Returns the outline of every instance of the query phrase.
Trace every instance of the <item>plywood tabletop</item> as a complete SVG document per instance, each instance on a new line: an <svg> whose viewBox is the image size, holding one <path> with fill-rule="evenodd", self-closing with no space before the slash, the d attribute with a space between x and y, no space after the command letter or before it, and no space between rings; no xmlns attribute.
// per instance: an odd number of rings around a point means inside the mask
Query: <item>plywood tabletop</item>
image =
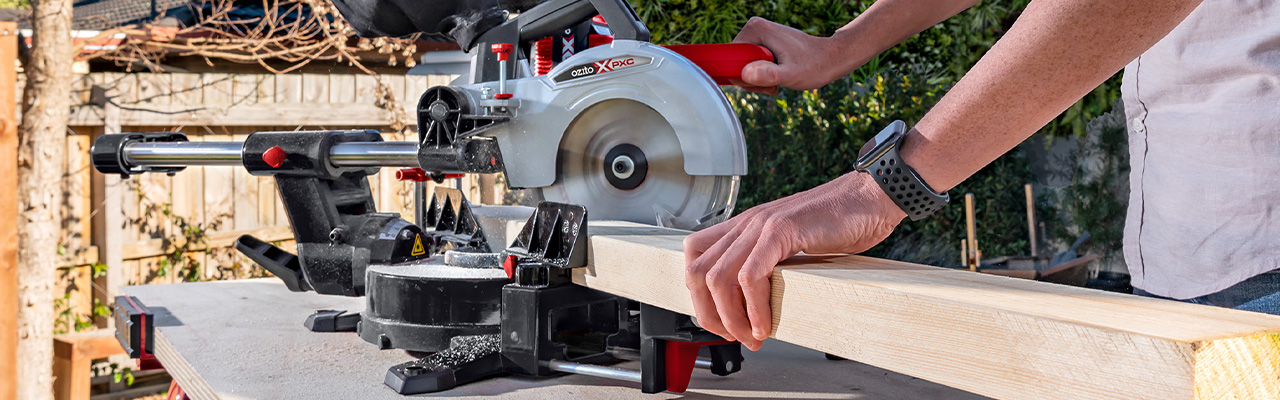
<svg viewBox="0 0 1280 400"><path fill-rule="evenodd" d="M274 278L245 280L124 287L123 291L140 299L156 313L158 358L193 399L329 398L390 399L403 398L382 384L387 367L413 359L401 350L380 351L351 333L312 333L301 325L306 316L318 309L362 310L363 299L290 292ZM417 397L544 399L585 398L626 398L649 399L683 398L928 399L984 399L977 395L851 361L829 361L819 352L772 340L759 352L746 354L743 372L721 378L704 371L696 371L689 392L682 394L643 395L636 384L584 376L568 376L545 379L503 377L466 385L447 392ZM620 364L622 368L639 369L637 362Z"/></svg>

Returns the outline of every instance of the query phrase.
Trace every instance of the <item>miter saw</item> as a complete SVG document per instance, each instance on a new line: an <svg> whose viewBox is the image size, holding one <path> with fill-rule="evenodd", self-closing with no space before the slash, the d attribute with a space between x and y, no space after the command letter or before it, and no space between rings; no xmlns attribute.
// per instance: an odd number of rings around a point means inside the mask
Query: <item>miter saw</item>
<svg viewBox="0 0 1280 400"><path fill-rule="evenodd" d="M281 279L290 290L366 297L368 308L357 315L329 309L307 318L306 326L317 331L357 330L362 338L379 346L434 354L422 360L392 367L386 383L401 393L437 391L500 373L546 376L561 373L582 373L640 381L645 392L683 391L694 364L724 375L741 369L740 348L696 327L688 317L569 283L569 270L585 266L587 221L621 220L693 231L723 221L733 212L740 176L746 173L745 143L736 115L718 86L736 78L747 62L773 59L767 49L749 44L660 46L648 43L649 33L624 0L549 0L458 40L472 55L471 73L451 85L434 87L422 94L417 111L419 134L414 142L385 142L377 131L258 132L241 142L190 142L178 132L101 135L91 150L95 167L104 174L176 173L188 166L242 166L253 175L274 177L297 241L297 255L250 236L240 237L235 248ZM472 207L458 191L424 192L425 184L467 173L504 173L508 186L545 201L519 218L529 220L515 238L486 234L481 207ZM393 213L377 213L367 179L384 167L400 167L397 179L417 182L417 220L412 223ZM116 305L120 342L136 356L148 355L148 312L136 299L119 298ZM600 365L631 358L641 359L643 373L628 372ZM694 359L702 346L705 359Z"/></svg>

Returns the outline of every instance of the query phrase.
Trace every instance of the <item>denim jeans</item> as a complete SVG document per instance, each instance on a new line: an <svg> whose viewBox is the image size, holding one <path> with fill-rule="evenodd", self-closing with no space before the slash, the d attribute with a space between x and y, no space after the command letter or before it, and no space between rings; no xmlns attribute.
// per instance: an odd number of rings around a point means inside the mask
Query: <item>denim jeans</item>
<svg viewBox="0 0 1280 400"><path fill-rule="evenodd" d="M1280 315L1280 270L1275 270L1252 277L1222 291L1199 297L1179 301L1259 312ZM1161 296L1154 295L1140 289L1134 288L1134 294L1148 297L1165 298Z"/></svg>

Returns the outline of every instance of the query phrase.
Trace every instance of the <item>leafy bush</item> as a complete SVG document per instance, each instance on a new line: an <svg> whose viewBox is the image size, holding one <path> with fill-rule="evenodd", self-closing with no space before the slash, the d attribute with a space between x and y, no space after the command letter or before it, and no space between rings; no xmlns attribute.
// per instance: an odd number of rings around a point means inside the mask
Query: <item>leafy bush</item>
<svg viewBox="0 0 1280 400"><path fill-rule="evenodd" d="M914 124L965 74L1014 22L1029 0L1005 2L983 2L881 54L848 77L818 90L801 92L785 90L773 97L728 90L745 130L749 153L750 173L744 179L738 207L744 209L819 185L851 170L859 147L895 118ZM958 241L964 236L963 194L975 193L980 246L987 256L1027 253L1024 184L1035 181L1026 157L1016 150L1003 156L951 191L954 204L931 218L917 222L905 221L885 243L869 252L873 255L936 264L959 263ZM666 44L730 42L749 17L759 16L817 35L829 35L856 17L872 3L843 0L782 0L755 2L739 0L634 0L634 6L653 33L653 41ZM1118 73L1040 131L1051 136L1084 136L1087 121L1108 111L1119 95ZM1056 219L1054 212L1039 203L1038 212L1043 220Z"/></svg>

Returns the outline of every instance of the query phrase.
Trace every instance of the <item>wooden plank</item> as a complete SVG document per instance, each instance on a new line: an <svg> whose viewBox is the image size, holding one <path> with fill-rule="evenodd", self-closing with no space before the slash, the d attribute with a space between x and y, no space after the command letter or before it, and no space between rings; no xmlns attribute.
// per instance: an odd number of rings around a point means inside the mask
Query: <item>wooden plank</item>
<svg viewBox="0 0 1280 400"><path fill-rule="evenodd" d="M405 76L405 96L406 100L402 104L406 111L407 115L415 115L417 103L428 88L432 86L428 76L414 75Z"/></svg>
<svg viewBox="0 0 1280 400"><path fill-rule="evenodd" d="M19 122L17 118L17 76L15 62L17 58L17 26L15 22L0 22L0 293L12 294L18 292L17 277L17 222L18 218L17 179L17 129ZM18 333L16 317L19 309L17 296L5 295L0 297L0 400L12 400L17 398L17 377L19 364L16 354Z"/></svg>
<svg viewBox="0 0 1280 400"><path fill-rule="evenodd" d="M203 79L200 74L182 73L177 74L171 74L171 104L183 107L187 107L200 106L204 104L203 95Z"/></svg>
<svg viewBox="0 0 1280 400"><path fill-rule="evenodd" d="M264 177L255 177L258 186L257 197L258 204L257 208L258 212L257 216L258 226L264 227L277 226L277 205L280 204L278 192L274 178Z"/></svg>
<svg viewBox="0 0 1280 400"><path fill-rule="evenodd" d="M155 105L121 110L120 121L125 126L160 127L177 126L216 126L263 127L303 125L320 126L380 127L388 125L391 113L372 104L283 103L266 105L256 104L219 105L213 101L198 105L179 104ZM88 105L73 106L69 124L74 127L94 127L103 125L99 107ZM204 94L221 93L221 88L206 88Z"/></svg>
<svg viewBox="0 0 1280 400"><path fill-rule="evenodd" d="M321 104L329 103L329 84L327 75L317 74L302 74L302 103Z"/></svg>
<svg viewBox="0 0 1280 400"><path fill-rule="evenodd" d="M328 82L329 103L348 105L356 104L356 79L354 75L344 74L333 74L328 75L329 83Z"/></svg>
<svg viewBox="0 0 1280 400"><path fill-rule="evenodd" d="M276 75L275 86L275 90L273 94L274 99L274 103L303 103L303 76L299 74Z"/></svg>
<svg viewBox="0 0 1280 400"><path fill-rule="evenodd" d="M249 234L268 242L282 240L293 239L291 228L287 226L276 226L249 230L235 230L212 232L207 235L205 245L192 246L189 250L193 252L199 252L207 249L228 247L232 245L236 239L242 235ZM122 250L122 257L126 260L137 260L161 256L174 246L183 245L181 236L166 238L160 238L125 244Z"/></svg>
<svg viewBox="0 0 1280 400"><path fill-rule="evenodd" d="M232 228L238 230L249 230L256 229L261 226L258 221L258 178L250 174L243 168L232 168L233 185L231 189L233 193L233 219ZM242 141L246 139L247 135L238 134L233 136L235 141Z"/></svg>
<svg viewBox="0 0 1280 400"><path fill-rule="evenodd" d="M781 264L772 275L773 338L987 396L1004 399L1280 399L1280 316L1204 306L857 256L797 256ZM606 223L591 225L589 268L575 270L573 282L685 314L694 312L684 281L683 235L677 231Z"/></svg>
<svg viewBox="0 0 1280 400"><path fill-rule="evenodd" d="M262 89L264 81L264 75L250 74L237 74L231 75L232 87L232 103L239 105L250 105L259 103L259 98L264 94Z"/></svg>
<svg viewBox="0 0 1280 400"><path fill-rule="evenodd" d="M171 74L147 73L129 74L135 77L136 83L137 98L134 105L163 105L171 103L173 82Z"/></svg>
<svg viewBox="0 0 1280 400"><path fill-rule="evenodd" d="M108 75L108 82L113 83L113 88L110 95L114 100L120 104L133 104L138 103L139 98L138 93L138 81L137 74L120 74L116 75Z"/></svg>
<svg viewBox="0 0 1280 400"><path fill-rule="evenodd" d="M379 99L377 92L378 83L379 78L366 74L354 75L355 91L355 98L353 102L359 104L375 104Z"/></svg>
<svg viewBox="0 0 1280 400"><path fill-rule="evenodd" d="M63 255L69 258L83 257L89 248L92 228L90 216L92 207L91 189L91 162L89 158L90 136L81 134L68 134L67 139L66 174L61 183L65 199L62 211L63 219L63 228L61 242L65 250Z"/></svg>
<svg viewBox="0 0 1280 400"><path fill-rule="evenodd" d="M89 399L90 393L91 364L92 360L125 353L114 336L114 330L102 330L64 334L54 337L54 355L55 399Z"/></svg>
<svg viewBox="0 0 1280 400"><path fill-rule="evenodd" d="M201 74L203 105L227 105L234 104L234 84L231 74L209 73ZM128 117L128 113L122 113L122 121L127 121L132 119ZM126 125L133 125L127 122L121 122Z"/></svg>

